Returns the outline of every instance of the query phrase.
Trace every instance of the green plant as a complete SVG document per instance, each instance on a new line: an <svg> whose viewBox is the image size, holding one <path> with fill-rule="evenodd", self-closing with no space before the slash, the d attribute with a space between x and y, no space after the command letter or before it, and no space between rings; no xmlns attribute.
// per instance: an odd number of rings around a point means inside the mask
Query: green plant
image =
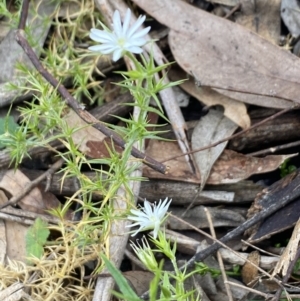
<svg viewBox="0 0 300 301"><path fill-rule="evenodd" d="M52 150L51 143L57 139L64 145L64 149L55 151L56 155L64 159L65 164L61 171L63 179L70 177L78 179L80 189L60 207L49 211L59 219L59 223L48 228L62 234L59 238L46 244L42 255L40 242L36 248L38 257L32 258L32 266L19 268L21 281L27 281L29 272L39 271L38 287L33 283L28 284L32 290L32 295L38 300L47 298L50 300L71 298L64 288L63 283L68 280L73 293L84 289L90 294L90 283L83 288L83 279L74 279L74 269L83 268L88 261L97 259L107 245L107 236L113 220L127 217L113 212L111 202L117 197L116 193L121 186L126 192L129 213L132 208L133 193L129 185L129 181L142 181L143 177L131 177L132 171L140 167L143 162L132 158L131 152L134 145L142 146L145 139L157 138L159 131L149 132L148 112L154 112L166 120L157 93L162 90L178 83L164 84L164 80L159 80L155 77L169 65L155 66L153 55L147 57L140 52L139 47L144 45L138 31L134 37L134 51L141 54L138 59L125 47L126 43L120 35L116 41L119 51L115 57L127 56L135 70L117 72L124 78L119 85L130 91L135 101L132 105L138 113L132 118L120 118L127 126L108 125L124 139L126 143L123 151L118 154L113 143L107 149L110 156L101 159L85 157L73 139L74 133L87 126L70 127L65 119L68 109L58 92L43 79L39 73L21 65L17 66L26 84L20 87L11 86L12 89L22 89L22 93L32 92L33 99L20 108L20 124L12 131L7 127L0 137L1 142L7 149L16 168L32 147L43 146ZM94 9L92 0L84 1L74 1L80 8L75 14L67 13L66 18L67 22L55 16L54 31L43 54L43 63L59 80L67 85L72 82L72 93L80 102L84 97L93 102L100 99L102 91L94 76L98 59L93 57L78 45L86 40L88 33L87 24L94 24L99 15L89 13ZM162 263L152 267L155 271L155 277L150 286L151 300L155 300L158 290L158 283L162 281L160 296L161 300L195 300L194 292L185 290L184 281L195 272L187 273L178 269L176 261L176 244L172 248L162 232L157 230L161 222L156 220L155 229L159 238L152 239L157 248L156 253L161 253L171 259L176 274L162 271ZM77 223L70 223L64 218L73 202L77 202L81 205L82 219ZM82 172L82 166L86 166L95 173L94 179L87 178ZM105 264L110 265L104 257L95 264L95 271L101 270ZM149 251L146 245L136 248L137 253L146 255ZM95 192L104 196L102 202L95 202L92 197ZM149 105L152 97L156 101L157 109ZM133 298L130 291L123 292L127 298ZM8 271L3 268L0 274L7 275ZM122 280L114 269L118 282ZM57 35L66 38L57 40ZM94 166L103 166L102 170Z"/></svg>
<svg viewBox="0 0 300 301"><path fill-rule="evenodd" d="M297 167L289 163L290 159L286 159L280 166L280 175L282 179L284 177L291 173L297 169Z"/></svg>
<svg viewBox="0 0 300 301"><path fill-rule="evenodd" d="M31 257L33 256L39 258L41 258L44 253L44 246L50 233L49 229L46 227L48 226L46 222L44 222L41 218L37 218L34 223L32 227L29 228L27 233L26 236L26 249L27 257ZM29 260L28 258L29 262L30 264L30 258Z"/></svg>

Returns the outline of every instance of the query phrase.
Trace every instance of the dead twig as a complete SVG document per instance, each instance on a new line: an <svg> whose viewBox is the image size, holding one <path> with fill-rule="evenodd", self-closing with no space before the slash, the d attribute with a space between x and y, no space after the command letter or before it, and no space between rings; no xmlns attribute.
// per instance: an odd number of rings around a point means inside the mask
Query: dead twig
<svg viewBox="0 0 300 301"><path fill-rule="evenodd" d="M50 168L36 179L30 182L22 192L22 193L17 195L13 197L7 202L4 204L0 206L0 210L8 206L13 206L15 205L27 194L35 187L41 182L56 171L63 165L64 161L63 159L59 159L58 161L53 164Z"/></svg>
<svg viewBox="0 0 300 301"><path fill-rule="evenodd" d="M0 218L6 220L15 221L26 225L30 225L34 224L34 220L37 218L40 218L48 223L54 224L58 224L59 220L59 219L53 216L43 214L39 214L37 213L24 210L17 209L13 207L6 207L8 208L3 208L0 213Z"/></svg>
<svg viewBox="0 0 300 301"><path fill-rule="evenodd" d="M262 120L263 121L258 122L255 124L246 129L239 132L228 137L222 139L205 147L199 148L184 154L171 157L161 162L164 163L170 161L188 154L192 154L198 152L214 147L222 143L227 141L238 137L245 133L262 125L267 122L276 118L288 112L293 109L299 108L299 104L295 104L294 106L284 109L274 114L269 117Z"/></svg>
<svg viewBox="0 0 300 301"><path fill-rule="evenodd" d="M204 231L192 225L180 218L171 214L173 218L175 218L185 224L189 226L190 228L199 233L210 239L216 243L217 243L222 247L228 250L244 261L254 266L263 274L270 278L272 278L272 275L267 272L258 266L257 266L252 262L243 256L238 252L227 246L226 244L219 240L213 237ZM279 281L275 278L273 279L279 286L281 285ZM180 267L180 270L184 270L186 267L186 265ZM206 250L205 248L204 252ZM199 252L200 253L204 251ZM208 257L210 255L209 253ZM205 259L207 256L204 258Z"/></svg>
<svg viewBox="0 0 300 301"><path fill-rule="evenodd" d="M254 156L265 155L271 153L276 153L277 151L289 148L298 146L300 145L300 141L294 141L296 142L287 143L285 144L272 147L258 151L246 154L246 156Z"/></svg>
<svg viewBox="0 0 300 301"><path fill-rule="evenodd" d="M217 253L217 257L220 268L224 283L226 291L228 298L229 301L233 301L234 300L232 294L229 284L227 282L228 280L224 265L222 257L219 251ZM211 215L208 209L205 206L204 210L206 214L208 222L211 235L214 239L216 239L216 235L212 220Z"/></svg>
<svg viewBox="0 0 300 301"><path fill-rule="evenodd" d="M266 301L269 298L273 297L273 295L264 293L262 292L249 287L242 285L239 284L234 282L226 281L227 284L238 287L253 293L264 297Z"/></svg>
<svg viewBox="0 0 300 301"><path fill-rule="evenodd" d="M21 11L21 14L19 22L18 29L20 29L24 30L25 28L28 14L29 6L29 0L23 0Z"/></svg>

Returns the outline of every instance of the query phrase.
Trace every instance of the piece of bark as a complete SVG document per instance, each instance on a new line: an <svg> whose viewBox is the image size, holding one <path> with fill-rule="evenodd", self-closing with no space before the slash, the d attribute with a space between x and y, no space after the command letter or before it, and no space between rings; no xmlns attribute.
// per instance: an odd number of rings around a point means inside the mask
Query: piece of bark
<svg viewBox="0 0 300 301"><path fill-rule="evenodd" d="M201 241L208 241L208 239L204 237L200 240L197 237L197 240L186 235L182 233L178 233L177 231L173 231L166 228L166 238L177 245L177 250L185 254L194 255ZM220 248L219 251L222 257L225 261L233 266L238 265L243 266L246 262L246 258L248 257L248 253L235 251L235 253L228 249L224 248ZM261 256L259 266L264 269L269 270L273 269L279 260L278 256ZM237 243L233 240L227 244L230 248L234 246L235 248ZM210 242L205 245L209 247Z"/></svg>
<svg viewBox="0 0 300 301"><path fill-rule="evenodd" d="M208 191L227 192L234 193L234 200L229 204L236 204L253 201L256 196L263 188L260 184L256 184L250 181L242 181L238 183L226 185L208 185L203 194L199 196L198 193L199 185L195 184L172 181L158 180L142 181L140 197L152 202L156 201L167 196L172 199L172 203L178 205L188 205L197 194L195 205L211 203L229 203L220 198L220 200L214 199L205 194ZM76 188L74 184L74 179L70 178L65 178L63 184L61 185L62 174L55 174L52 178L49 191L56 195L71 196L76 192ZM42 171L25 169L23 167L22 171L32 180L33 180L43 173ZM86 172L85 175L91 179L95 177L94 172ZM102 196L98 194L94 194L93 199L98 200L102 198ZM46 180L40 183L42 188L46 188Z"/></svg>
<svg viewBox="0 0 300 301"><path fill-rule="evenodd" d="M195 261L201 261L211 254L217 251L221 246L219 242L223 243L227 243L229 241L245 232L248 229L274 213L283 207L287 205L300 196L299 186L300 180L300 174L298 169L292 176L293 178L291 182L283 188L272 190L272 188L279 186L273 184L271 187L271 192L264 196L265 200L271 205L267 209L263 209L257 213L245 222L233 230L229 232L224 236L210 246L204 250L195 254L181 269L186 269L194 265ZM148 292L145 292L140 298L144 300L148 297ZM276 202L277 199L280 202Z"/></svg>
<svg viewBox="0 0 300 301"><path fill-rule="evenodd" d="M290 204L286 206L279 211L275 213L262 222L259 228L255 234L250 237L248 241L251 243L256 243L265 239L269 238L273 235L284 231L294 226L299 219L300 213L300 198L298 198Z"/></svg>
<svg viewBox="0 0 300 301"><path fill-rule="evenodd" d="M300 136L299 126L300 128L299 110L283 115L264 124L256 128L245 133L239 137L232 139L229 144L227 148L238 151L243 151L247 150L260 149L281 144L292 141L299 140ZM252 119L252 125L262 120L261 118L259 119Z"/></svg>
<svg viewBox="0 0 300 301"><path fill-rule="evenodd" d="M178 216L185 221L198 228L208 228L209 225L204 208L208 208L212 218L213 226L216 227L235 227L239 225L245 221L245 219L241 213L231 208L230 210L225 209L216 207L195 206L190 210L186 212L186 208L173 207L169 210L173 213L168 218L166 224L169 229L176 230L187 230L191 228L186 224L173 217L172 215Z"/></svg>
<svg viewBox="0 0 300 301"><path fill-rule="evenodd" d="M299 110L295 110L295 111L282 115L277 118L267 122L260 126L243 134L239 137L233 139L229 141L227 148L232 150L245 152L250 151L254 149L261 149L282 144L286 142L295 141L300 139L300 135L299 126L300 128ZM265 110L261 110L262 117L252 117L252 114L250 114L251 118L251 123L252 125L270 116L270 114L264 115ZM187 121L188 133L188 139L190 140L194 128L198 121ZM160 128L159 130L170 131L160 136L169 139L174 139L174 135L170 129L170 126ZM258 111L253 114L257 115Z"/></svg>
<svg viewBox="0 0 300 301"><path fill-rule="evenodd" d="M258 242L269 237L274 234L281 232L288 228L293 226L299 218L300 196L286 206L277 211L273 214L260 223L251 228L247 230L245 234L250 236L248 239L249 242L254 243ZM258 194L249 210L247 214L248 220L256 214L263 210L267 210L274 201L274 200L271 201L265 197L283 189L289 185L293 181L297 174L297 172L293 172L282 179L278 181ZM276 199L276 202L280 202L280 199Z"/></svg>

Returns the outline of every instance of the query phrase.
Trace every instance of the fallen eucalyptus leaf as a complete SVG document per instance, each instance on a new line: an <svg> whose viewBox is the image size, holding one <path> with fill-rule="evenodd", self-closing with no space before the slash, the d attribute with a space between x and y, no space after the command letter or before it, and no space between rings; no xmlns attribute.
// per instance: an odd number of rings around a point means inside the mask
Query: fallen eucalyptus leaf
<svg viewBox="0 0 300 301"><path fill-rule="evenodd" d="M293 106L293 102L300 103L300 86L298 81L300 70L300 62L297 57L260 37L252 32L239 25L196 8L180 0L155 0L151 1L143 0L132 0L159 22L170 27L169 42L173 55L181 67L188 73L195 76L201 86L208 86L216 88L224 94L240 101L261 106L276 108L284 108Z"/></svg>
<svg viewBox="0 0 300 301"><path fill-rule="evenodd" d="M220 105L224 107L224 115L238 125L244 129L248 128L250 125L250 118L247 113L247 109L245 104L241 102L226 96L208 87L197 87L194 80L191 77L183 82L180 86L183 90L187 92L201 102L210 107L211 106ZM178 68L172 68L168 73L171 80L176 81L187 77L185 72Z"/></svg>
<svg viewBox="0 0 300 301"><path fill-rule="evenodd" d="M214 110L210 110L208 114L202 117L194 129L191 141L193 151L194 150L207 146L216 142L226 137L231 136L238 127L238 126L226 117L224 116L222 112ZM205 185L210 174L213 166L216 161L222 153L226 146L228 141L218 144L218 145L199 152L194 153L194 157L199 170L201 175L201 191Z"/></svg>
<svg viewBox="0 0 300 301"><path fill-rule="evenodd" d="M300 10L299 1L295 0L282 0L281 3L281 16L284 23L289 30L293 37L297 38L300 34L300 21L299 16Z"/></svg>
<svg viewBox="0 0 300 301"><path fill-rule="evenodd" d="M241 0L241 13L237 14L236 22L241 25L252 31L276 45L278 44L280 37L281 26L280 9L281 0L265 1L267 0L255 0L257 1Z"/></svg>

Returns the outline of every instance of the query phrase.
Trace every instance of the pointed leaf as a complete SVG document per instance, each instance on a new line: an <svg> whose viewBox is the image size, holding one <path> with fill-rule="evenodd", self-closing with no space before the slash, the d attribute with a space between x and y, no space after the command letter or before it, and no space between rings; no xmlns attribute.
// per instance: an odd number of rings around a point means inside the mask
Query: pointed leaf
<svg viewBox="0 0 300 301"><path fill-rule="evenodd" d="M233 132L239 127L226 117L225 117L222 112L211 110L208 114L200 119L193 132L192 137L192 149L195 150L204 147L220 140L233 134ZM210 174L212 168L214 164L219 157L222 153L228 142L224 142L214 147L195 153L194 156L201 175L201 190L202 190Z"/></svg>

